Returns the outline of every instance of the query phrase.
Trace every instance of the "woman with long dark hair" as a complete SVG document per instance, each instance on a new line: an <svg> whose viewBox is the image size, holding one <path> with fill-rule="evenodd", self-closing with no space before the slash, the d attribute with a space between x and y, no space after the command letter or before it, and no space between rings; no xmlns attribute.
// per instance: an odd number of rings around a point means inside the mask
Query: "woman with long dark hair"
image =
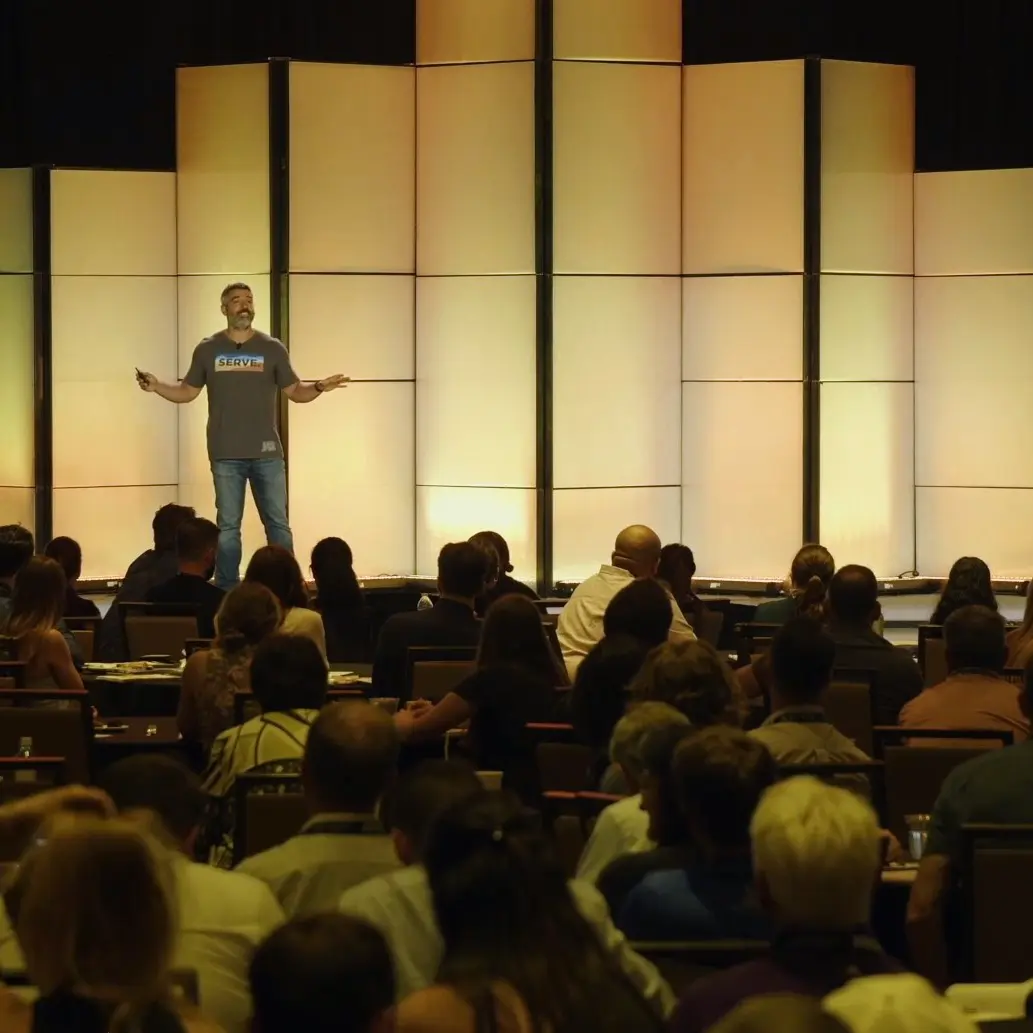
<svg viewBox="0 0 1033 1033"><path fill-rule="evenodd" d="M930 618L930 624L942 625L954 611L968 605L979 605L987 607L995 612L999 609L992 587L992 579L990 569L984 561L975 557L962 557L953 564L936 606Z"/></svg>
<svg viewBox="0 0 1033 1033"><path fill-rule="evenodd" d="M437 984L410 996L397 1008L398 1033L418 1028L429 1033L487 1033L499 1030L518 1030L530 1033L642 1033L662 1030L663 1024L601 943L600 939L576 907L563 870L535 815L525 812L509 794L480 793L452 807L436 820L425 858L436 918L445 946Z"/></svg>
<svg viewBox="0 0 1033 1033"><path fill-rule="evenodd" d="M322 617L326 637L327 657L330 662L365 661L371 658L370 628L363 594L353 567L353 554L349 544L339 537L327 537L317 543L311 552L310 568L317 589L314 607Z"/></svg>
<svg viewBox="0 0 1033 1033"><path fill-rule="evenodd" d="M244 580L265 585L277 599L282 610L283 618L279 631L284 634L301 635L312 639L325 659L326 655L326 638L322 618L311 608L308 594L298 562L290 551L278 545L267 545L257 550L252 557L246 570Z"/></svg>
<svg viewBox="0 0 1033 1033"><path fill-rule="evenodd" d="M504 772L504 785L530 799L535 793L534 758L523 727L529 722L550 720L555 716L556 688L566 684L566 671L548 642L540 615L532 602L523 596L506 596L492 605L483 623L475 672L435 705L417 705L396 715L396 724L403 741L421 741L436 738L470 720L470 746L478 769Z"/></svg>

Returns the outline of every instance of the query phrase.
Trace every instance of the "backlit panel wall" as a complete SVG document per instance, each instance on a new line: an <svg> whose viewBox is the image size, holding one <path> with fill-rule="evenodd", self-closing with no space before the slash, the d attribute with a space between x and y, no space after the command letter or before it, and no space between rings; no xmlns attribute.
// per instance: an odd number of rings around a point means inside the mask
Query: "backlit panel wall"
<svg viewBox="0 0 1033 1033"><path fill-rule="evenodd" d="M416 376L416 567L420 574L434 574L440 546L485 529L499 530L509 541L516 577L534 579L536 566L536 331L533 4L468 5L427 3L420 6L420 59L438 63L417 69ZM446 25L448 8L461 8L465 15ZM508 25L509 42L502 40L499 18Z"/></svg>
<svg viewBox="0 0 1033 1033"><path fill-rule="evenodd" d="M564 60L659 62L664 63L680 63L682 54L682 0L554 0L554 57Z"/></svg>
<svg viewBox="0 0 1033 1033"><path fill-rule="evenodd" d="M914 568L914 404L913 271L914 69L902 66L821 61L821 170L820 393L820 537L840 563L862 563L881 576L893 576Z"/></svg>
<svg viewBox="0 0 1033 1033"><path fill-rule="evenodd" d="M649 42L649 19L659 6L607 4L604 21L615 18L625 28L610 38L583 33L593 17L584 4L556 8L556 55L579 59L554 62L553 156L554 176L554 246L552 375L554 577L558 580L588 576L609 558L616 534L629 523L649 524L668 542L679 536L681 443L679 439L681 362L680 201L680 64L659 63L681 58ZM642 59L658 63L617 63Z"/></svg>
<svg viewBox="0 0 1033 1033"><path fill-rule="evenodd" d="M0 359L4 371L0 381L0 411L3 415L3 446L0 450L0 523L20 523L31 529L34 523L34 425L33 402L34 391L33 310L32 172L27 169L0 169Z"/></svg>
<svg viewBox="0 0 1033 1033"><path fill-rule="evenodd" d="M804 65L800 60L768 63L689 66L683 70L682 169L682 408L681 431L682 539L694 549L701 574L780 579L802 536L804 180Z"/></svg>
<svg viewBox="0 0 1033 1033"><path fill-rule="evenodd" d="M185 375L194 345L226 326L219 309L220 292L229 282L246 281L255 293L257 328L269 329L270 219L269 130L269 70L266 64L179 68L176 73L177 111L176 239L179 280L179 368L169 374ZM214 491L205 441L207 398L204 392L191 404L179 407L179 451L178 478L180 502L195 506L201 515L215 518ZM243 552L245 560L265 539L253 501L248 498L243 525Z"/></svg>
<svg viewBox="0 0 1033 1033"><path fill-rule="evenodd" d="M415 71L411 68L290 63L290 129L290 325L289 346L293 366L301 379L316 380L339 372L352 378L351 386L306 405L289 406L289 497L296 552L304 568L315 542L328 535L343 537L351 545L359 576L414 570L414 353Z"/></svg>
<svg viewBox="0 0 1033 1033"><path fill-rule="evenodd" d="M134 366L168 380L175 369L177 328L175 218L175 176L171 173L59 170L51 173L52 331L54 534L76 537L84 551L83 577L119 576L150 543L150 523L156 508L177 497L177 414L174 406L136 386Z"/></svg>

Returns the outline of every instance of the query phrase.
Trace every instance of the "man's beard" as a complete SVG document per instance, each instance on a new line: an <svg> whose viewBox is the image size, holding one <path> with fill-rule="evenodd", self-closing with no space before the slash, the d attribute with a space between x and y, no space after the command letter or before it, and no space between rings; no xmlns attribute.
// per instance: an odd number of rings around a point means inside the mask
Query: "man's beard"
<svg viewBox="0 0 1033 1033"><path fill-rule="evenodd" d="M240 313L233 318L233 325L234 329L242 330L250 328L253 318L252 314L248 313Z"/></svg>

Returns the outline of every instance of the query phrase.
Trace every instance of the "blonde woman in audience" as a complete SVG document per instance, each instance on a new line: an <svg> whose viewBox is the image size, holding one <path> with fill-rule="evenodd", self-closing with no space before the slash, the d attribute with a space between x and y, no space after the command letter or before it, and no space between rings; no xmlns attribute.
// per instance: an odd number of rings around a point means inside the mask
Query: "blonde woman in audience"
<svg viewBox="0 0 1033 1033"><path fill-rule="evenodd" d="M541 1033L654 1033L664 1026L575 906L563 871L540 824L509 794L480 792L456 804L439 816L432 828L425 863L444 950L436 984L403 999L396 1012L397 1033L485 1033L496 1030Z"/></svg>
<svg viewBox="0 0 1033 1033"><path fill-rule="evenodd" d="M256 551L247 567L244 581L263 584L273 592L279 602L283 615L281 630L284 634L301 635L311 639L317 646L325 662L327 657L325 629L320 614L309 607L309 598L299 564L291 552L281 546L267 545Z"/></svg>
<svg viewBox="0 0 1033 1033"><path fill-rule="evenodd" d="M140 824L123 820L64 815L42 830L40 844L25 857L15 881L4 895L25 959L28 975L41 994L32 1005L5 991L0 999L0 1032L7 1033L214 1033L217 1027L179 1012L174 1001L171 972L176 921L169 854Z"/></svg>
<svg viewBox="0 0 1033 1033"><path fill-rule="evenodd" d="M197 651L187 660L184 670L176 723L185 741L199 743L207 754L217 736L233 725L233 704L236 693L250 692L250 665L255 648L281 626L282 616L278 600L263 584L244 582L231 590L225 597L215 618L216 637L210 649Z"/></svg>
<svg viewBox="0 0 1033 1033"><path fill-rule="evenodd" d="M1031 580L1028 588L1024 613L1021 625L1008 633L1006 639L1008 650L1006 667L1014 669L1025 669L1033 658L1033 580Z"/></svg>
<svg viewBox="0 0 1033 1033"><path fill-rule="evenodd" d="M63 569L55 560L35 555L20 569L15 578L11 605L0 625L0 634L17 640L17 658L25 663L25 688L85 691L82 679L74 665L69 647L58 627L65 602L67 583Z"/></svg>

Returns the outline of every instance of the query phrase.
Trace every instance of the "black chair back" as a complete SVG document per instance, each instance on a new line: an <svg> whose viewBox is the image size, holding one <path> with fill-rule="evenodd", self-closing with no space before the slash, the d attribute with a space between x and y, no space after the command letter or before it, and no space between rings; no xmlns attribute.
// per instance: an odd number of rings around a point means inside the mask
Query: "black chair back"
<svg viewBox="0 0 1033 1033"><path fill-rule="evenodd" d="M691 983L728 968L765 957L771 946L764 941L729 941L715 940L696 942L669 942L631 943L631 949L654 964L675 993L679 996Z"/></svg>
<svg viewBox="0 0 1033 1033"><path fill-rule="evenodd" d="M918 662L923 674L924 685L928 687L939 684L948 676L942 625L923 624L918 627Z"/></svg>

